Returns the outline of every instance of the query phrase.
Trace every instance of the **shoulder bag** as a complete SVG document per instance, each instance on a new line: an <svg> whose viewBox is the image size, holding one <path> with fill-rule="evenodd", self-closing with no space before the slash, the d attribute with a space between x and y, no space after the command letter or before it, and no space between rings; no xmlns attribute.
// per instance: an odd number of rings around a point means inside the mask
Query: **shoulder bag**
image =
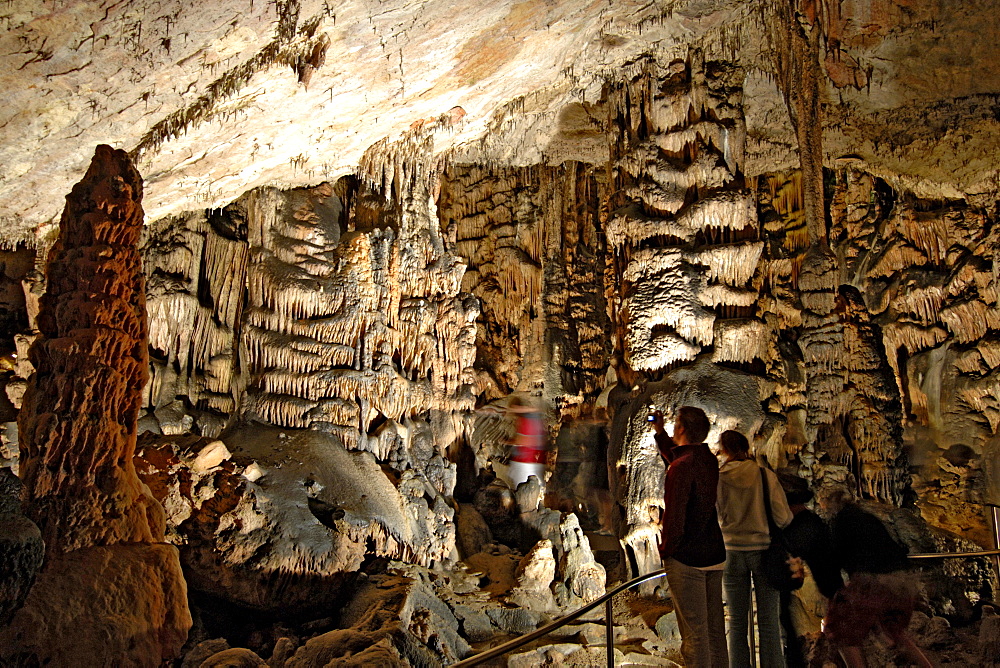
<svg viewBox="0 0 1000 668"><path fill-rule="evenodd" d="M760 467L765 512L769 528L770 544L762 554L761 565L765 580L775 589L779 591L793 591L799 589L803 583L803 579L789 562L791 558L787 543L782 531L774 522L770 501L769 486L765 470Z"/></svg>

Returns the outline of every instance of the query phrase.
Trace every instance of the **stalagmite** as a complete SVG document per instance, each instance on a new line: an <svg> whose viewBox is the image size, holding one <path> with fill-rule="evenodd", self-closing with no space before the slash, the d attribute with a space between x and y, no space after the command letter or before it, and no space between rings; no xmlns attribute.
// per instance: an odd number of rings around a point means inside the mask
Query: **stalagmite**
<svg viewBox="0 0 1000 668"><path fill-rule="evenodd" d="M86 176L69 197L61 222L59 241L50 254L48 286L37 322L42 335L29 352L35 369L20 416L21 476L25 484L24 503L29 515L41 526L49 556L88 546L163 540L163 512L139 482L130 463L135 444L140 394L147 377L145 290L137 244L142 227L141 178L122 153L101 145Z"/></svg>
<svg viewBox="0 0 1000 668"><path fill-rule="evenodd" d="M119 662L155 667L176 657L192 623L176 548L164 545L165 511L140 481L133 465L142 388L148 377L148 361L144 279L137 245L143 222L142 180L125 153L101 144L86 175L67 198L58 241L50 253L48 283L37 320L41 336L29 351L34 370L19 418L20 472L24 484L23 508L41 529L46 549L46 563L24 606L0 637L0 653L17 649L43 663L100 665ZM107 591L107 596L94 597L96 589Z"/></svg>

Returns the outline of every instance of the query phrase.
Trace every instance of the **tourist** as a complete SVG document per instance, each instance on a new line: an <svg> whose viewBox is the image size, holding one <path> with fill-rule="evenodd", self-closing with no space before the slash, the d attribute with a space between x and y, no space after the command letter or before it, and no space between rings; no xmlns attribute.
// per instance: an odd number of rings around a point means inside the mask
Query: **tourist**
<svg viewBox="0 0 1000 668"><path fill-rule="evenodd" d="M818 636L821 630L821 623L827 612L829 599L844 585L839 566L834 556L829 528L819 516L805 506L813 497L813 493L805 479L791 474L781 474L779 476L793 519L783 532L790 554L803 560L808 568L803 586L797 591L781 591L781 620L785 633L785 657L788 668L803 668L807 665L803 651L804 639L807 635Z"/></svg>
<svg viewBox="0 0 1000 668"><path fill-rule="evenodd" d="M545 428L540 414L521 397L513 395L508 405L510 411L514 414L516 423L516 436L511 445L511 453L509 469L509 475L512 489L516 490L519 485L527 481L531 476L535 476L541 484L545 482L544 475L546 450L545 445Z"/></svg>
<svg viewBox="0 0 1000 668"><path fill-rule="evenodd" d="M879 631L887 638L892 646L897 647L916 665L928 668L932 665L907 632L916 599L916 583L905 572L909 567L906 549L894 540L880 520L854 503L852 493L844 487L836 486L824 491L820 498L821 507L831 518L830 524L835 556L849 580L835 595L830 604L824 634L849 667L858 668L867 666L861 646L872 632Z"/></svg>
<svg viewBox="0 0 1000 668"><path fill-rule="evenodd" d="M742 434L731 430L721 434L720 445L723 462L720 470L717 505L726 552L726 562L723 580L730 621L728 643L730 664L735 668L751 666L751 652L748 640L751 588L756 598L760 659L761 665L770 668L784 665L779 616L779 592L767 582L762 567L762 555L771 543L771 539L765 504L769 504L774 522L779 527L787 526L793 518L776 474L758 465L750 456L748 439ZM766 475L767 499L764 492Z"/></svg>
<svg viewBox="0 0 1000 668"><path fill-rule="evenodd" d="M667 465L660 550L682 640L681 651L686 668L727 668L729 664L725 644L725 624L722 597L722 574L726 554L715 505L719 475L717 460L705 442L711 424L702 409L686 406L678 409L672 437L666 433L662 413L658 411L650 415L658 448Z"/></svg>

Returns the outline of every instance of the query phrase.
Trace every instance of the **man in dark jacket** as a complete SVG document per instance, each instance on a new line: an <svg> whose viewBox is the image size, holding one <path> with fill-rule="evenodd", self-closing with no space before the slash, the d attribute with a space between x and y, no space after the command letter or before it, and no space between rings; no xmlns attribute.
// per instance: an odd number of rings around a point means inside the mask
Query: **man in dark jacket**
<svg viewBox="0 0 1000 668"><path fill-rule="evenodd" d="M662 413L654 412L654 436L661 455L667 464L660 550L682 639L681 651L687 668L729 668L722 597L722 580L725 557L725 548L716 510L716 499L719 476L718 461L704 442L711 426L702 409L686 406L678 409L672 438L665 432Z"/></svg>
<svg viewBox="0 0 1000 668"><path fill-rule="evenodd" d="M848 582L835 594L828 611L824 633L850 668L862 668L867 666L862 647L869 634L879 631L915 665L927 668L933 666L907 631L916 600L916 587L914 582L903 574L909 567L906 548L897 543L880 520L857 506L850 491L842 487L831 487L820 498L821 507L831 516L831 531L834 555L848 576Z"/></svg>
<svg viewBox="0 0 1000 668"><path fill-rule="evenodd" d="M782 530L791 555L805 560L820 595L829 600L843 585L840 566L835 556L829 529L823 519L805 506L814 496L806 480L790 474L778 474L794 519ZM807 588L795 592L781 591L781 619L786 638L785 655L787 668L804 668L807 664L803 649L803 635L812 631L807 624L805 628L795 626L792 603L798 598L799 617L815 622L815 633L820 630L819 617L814 617L816 610L816 599L811 600L812 605L807 612L803 605L803 593Z"/></svg>

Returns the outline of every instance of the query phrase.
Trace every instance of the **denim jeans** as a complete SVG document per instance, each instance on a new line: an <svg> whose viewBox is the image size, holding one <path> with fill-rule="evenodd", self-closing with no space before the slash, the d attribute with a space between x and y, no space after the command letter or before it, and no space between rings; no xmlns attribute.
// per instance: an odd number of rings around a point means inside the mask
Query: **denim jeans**
<svg viewBox="0 0 1000 668"><path fill-rule="evenodd" d="M785 665L782 648L779 620L779 592L766 583L761 567L761 556L764 550L746 551L727 550L727 557L723 581L730 620L728 638L730 668L747 668L752 665L748 640L749 615L751 599L751 581L756 595L759 648L762 668L781 668Z"/></svg>
<svg viewBox="0 0 1000 668"><path fill-rule="evenodd" d="M706 571L685 565L672 558L667 558L664 565L682 641L681 650L685 666L689 668L729 668L725 648L725 626L722 602L722 570Z"/></svg>

